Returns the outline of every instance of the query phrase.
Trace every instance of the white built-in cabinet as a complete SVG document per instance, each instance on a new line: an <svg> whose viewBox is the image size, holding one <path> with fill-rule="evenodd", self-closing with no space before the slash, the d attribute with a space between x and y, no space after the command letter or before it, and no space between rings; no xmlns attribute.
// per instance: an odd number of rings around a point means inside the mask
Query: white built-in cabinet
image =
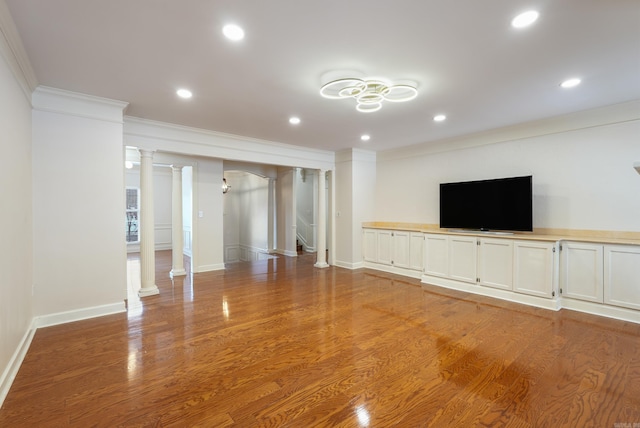
<svg viewBox="0 0 640 428"><path fill-rule="evenodd" d="M520 293L546 298L555 297L554 283L555 275L557 269L557 265L555 255L556 248L555 243L534 241L514 241L514 281L513 290Z"/></svg>
<svg viewBox="0 0 640 428"><path fill-rule="evenodd" d="M422 272L424 263L424 234L419 232L397 230L375 229L364 228L363 231L363 258L367 266L399 273L408 272ZM393 266L393 270L388 268ZM416 274L411 274L411 276L416 276Z"/></svg>
<svg viewBox="0 0 640 428"><path fill-rule="evenodd" d="M480 238L479 243L478 274L478 283L483 286L506 290L513 290L513 241L504 239Z"/></svg>
<svg viewBox="0 0 640 428"><path fill-rule="evenodd" d="M477 282L477 238L473 237L457 235L451 235L449 238L449 244L448 248L449 254L449 278L454 280L475 283Z"/></svg>
<svg viewBox="0 0 640 428"><path fill-rule="evenodd" d="M426 249L425 268L425 275L445 278L449 281L474 284L546 298L555 297L555 276L557 269L555 259L555 242L519 240L504 238L488 238L464 235L442 234L425 234ZM436 277L435 284L439 283Z"/></svg>
<svg viewBox="0 0 640 428"><path fill-rule="evenodd" d="M638 310L640 310L640 246L616 245L604 245L604 302L608 304Z"/></svg>
<svg viewBox="0 0 640 428"><path fill-rule="evenodd" d="M363 260L366 262L370 262L375 263L377 260L377 229L368 229L364 228L363 231Z"/></svg>
<svg viewBox="0 0 640 428"><path fill-rule="evenodd" d="M500 237L444 233L423 233L411 231L363 228L363 255L365 266L422 279L422 283L442 286L552 309L567 308L640 322L640 281L640 245L612 244L592 242L544 239L539 236L526 239L518 236Z"/></svg>
<svg viewBox="0 0 640 428"><path fill-rule="evenodd" d="M386 265L390 265L393 264L393 258L392 254L393 248L393 244L392 240L393 236L393 232L389 230L377 230L377 258L376 262Z"/></svg>
<svg viewBox="0 0 640 428"><path fill-rule="evenodd" d="M425 253L424 273L427 275L439 277L449 277L449 265L448 261L449 257L448 244L449 239L447 235L441 234L425 234Z"/></svg>
<svg viewBox="0 0 640 428"><path fill-rule="evenodd" d="M562 244L561 255L562 263L561 294L566 298L609 305L631 309L640 310L640 247L633 245L614 245L591 243L584 243L567 241Z"/></svg>
<svg viewBox="0 0 640 428"><path fill-rule="evenodd" d="M424 234L422 233L410 232L409 237L409 269L417 271L422 271L424 264Z"/></svg>
<svg viewBox="0 0 640 428"><path fill-rule="evenodd" d="M561 270L560 291L563 297L598 303L603 303L604 297L603 250L604 246L590 243L566 242L561 243Z"/></svg>

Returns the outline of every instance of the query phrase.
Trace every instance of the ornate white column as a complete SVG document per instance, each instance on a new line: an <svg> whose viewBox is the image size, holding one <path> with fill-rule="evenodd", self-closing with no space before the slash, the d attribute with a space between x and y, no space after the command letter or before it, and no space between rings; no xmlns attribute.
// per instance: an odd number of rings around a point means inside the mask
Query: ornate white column
<svg viewBox="0 0 640 428"><path fill-rule="evenodd" d="M140 169L140 185L141 189L140 194L140 253L141 275L141 287L137 294L142 297L159 294L159 290L155 283L155 235L153 181L153 151L140 149L141 166Z"/></svg>
<svg viewBox="0 0 640 428"><path fill-rule="evenodd" d="M183 251L183 226L182 203L182 166L172 165L172 253L172 268L170 272L170 277L181 276L187 275L184 268Z"/></svg>
<svg viewBox="0 0 640 428"><path fill-rule="evenodd" d="M275 247L275 206L275 179L271 178L268 178L268 236L267 249L269 253L272 253Z"/></svg>
<svg viewBox="0 0 640 428"><path fill-rule="evenodd" d="M325 268L329 266L326 260L326 198L325 194L326 174L326 170L318 170L318 201L317 205L318 209L317 224L317 260L314 266L320 268Z"/></svg>

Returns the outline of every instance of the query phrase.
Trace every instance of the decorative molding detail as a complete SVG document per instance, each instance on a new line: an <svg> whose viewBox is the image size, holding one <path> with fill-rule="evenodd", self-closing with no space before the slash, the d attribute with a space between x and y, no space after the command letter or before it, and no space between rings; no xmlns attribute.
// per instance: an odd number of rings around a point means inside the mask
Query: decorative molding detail
<svg viewBox="0 0 640 428"><path fill-rule="evenodd" d="M113 314L126 312L126 307L124 301L121 302L97 306L62 312L34 317L34 326L37 328L45 327L77 321Z"/></svg>
<svg viewBox="0 0 640 428"><path fill-rule="evenodd" d="M38 86L35 90L32 96L32 102L34 109L47 112L66 114L84 118L93 119L121 124L123 123L123 113L129 103L120 101L77 93L43 86Z"/></svg>
<svg viewBox="0 0 640 428"><path fill-rule="evenodd" d="M614 124L640 120L640 100L633 100L628 102L587 110L557 116L536 121L532 121L501 128L425 143L379 152L377 160L382 161L410 158L463 149L549 135Z"/></svg>
<svg viewBox="0 0 640 428"><path fill-rule="evenodd" d="M31 105L32 94L38 85L37 79L12 17L7 6L5 1L0 1L0 54L5 60L9 66L14 76L19 83L27 100Z"/></svg>
<svg viewBox="0 0 640 428"><path fill-rule="evenodd" d="M225 246L225 263L232 263L241 261L240 254L240 246L237 244L233 245L229 245Z"/></svg>
<svg viewBox="0 0 640 428"><path fill-rule="evenodd" d="M23 336L21 340L3 372L0 378L0 407L1 407L9 391L14 380L25 357L35 334L36 328L33 322Z"/></svg>
<svg viewBox="0 0 640 428"><path fill-rule="evenodd" d="M172 124L126 116L124 120L124 145L166 152L177 152L187 155L220 158L231 161L242 161L266 164L317 169L333 169L335 157L333 152L307 148L269 141Z"/></svg>

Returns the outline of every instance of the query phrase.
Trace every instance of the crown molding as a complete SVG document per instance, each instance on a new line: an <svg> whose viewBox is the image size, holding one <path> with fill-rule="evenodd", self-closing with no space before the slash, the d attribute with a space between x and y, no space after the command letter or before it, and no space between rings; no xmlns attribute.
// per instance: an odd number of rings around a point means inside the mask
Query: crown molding
<svg viewBox="0 0 640 428"><path fill-rule="evenodd" d="M333 168L335 161L334 152L308 148L264 140L162 122L126 116L124 120L124 145L186 155L218 158L230 161L250 162L264 164L329 170Z"/></svg>
<svg viewBox="0 0 640 428"><path fill-rule="evenodd" d="M44 86L38 86L33 93L32 98L32 102L34 110L65 114L85 118L94 119L121 124L123 123L123 113L129 103L120 101L77 93Z"/></svg>
<svg viewBox="0 0 640 428"><path fill-rule="evenodd" d="M6 62L20 85L27 99L31 104L31 97L32 93L38 85L37 79L10 12L4 0L0 0L0 54Z"/></svg>
<svg viewBox="0 0 640 428"><path fill-rule="evenodd" d="M640 99L621 103L562 115L472 134L385 151L378 152L378 161L402 159L476 147L566 132L640 120Z"/></svg>
<svg viewBox="0 0 640 428"><path fill-rule="evenodd" d="M377 153L374 151L367 150L355 148L351 148L349 149L343 150L336 153L336 162L371 162L375 163L377 158Z"/></svg>

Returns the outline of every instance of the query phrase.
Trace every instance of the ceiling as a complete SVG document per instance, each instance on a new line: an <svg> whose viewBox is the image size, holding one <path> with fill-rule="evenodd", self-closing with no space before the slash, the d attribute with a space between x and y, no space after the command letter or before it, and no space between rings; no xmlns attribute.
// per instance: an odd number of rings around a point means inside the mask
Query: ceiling
<svg viewBox="0 0 640 428"><path fill-rule="evenodd" d="M334 151L349 148L385 150L416 144L426 144L453 137L640 98L640 3L636 0L322 0L6 0L40 85L129 102L127 115L294 145ZM395 82L413 81L420 91L416 99L405 103L386 103L375 113L357 113L355 100L328 100L319 95L320 86L340 77L379 77ZM515 29L509 23L514 16L532 8L541 14L532 27ZM233 42L223 37L222 26L228 23L240 24L245 32L244 40ZM569 77L581 77L581 85L565 90L558 85ZM187 101L176 96L176 89L189 88L194 96ZM294 115L302 119L299 125L289 125L288 118ZM448 117L444 122L433 122L433 116L442 113ZM361 134L370 134L370 141L360 141Z"/></svg>

